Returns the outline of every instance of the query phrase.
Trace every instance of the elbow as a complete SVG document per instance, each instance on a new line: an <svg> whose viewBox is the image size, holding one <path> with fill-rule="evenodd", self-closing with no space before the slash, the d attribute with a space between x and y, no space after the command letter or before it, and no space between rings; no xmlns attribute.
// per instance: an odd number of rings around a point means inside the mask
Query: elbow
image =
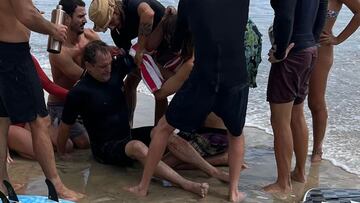
<svg viewBox="0 0 360 203"><path fill-rule="evenodd" d="M155 97L155 98L157 101L166 99L167 97L167 95L163 94L160 88L159 90L158 90L153 93Z"/></svg>
<svg viewBox="0 0 360 203"><path fill-rule="evenodd" d="M148 9L146 9L143 14L144 18L149 19L153 19L155 14L155 12L150 8Z"/></svg>

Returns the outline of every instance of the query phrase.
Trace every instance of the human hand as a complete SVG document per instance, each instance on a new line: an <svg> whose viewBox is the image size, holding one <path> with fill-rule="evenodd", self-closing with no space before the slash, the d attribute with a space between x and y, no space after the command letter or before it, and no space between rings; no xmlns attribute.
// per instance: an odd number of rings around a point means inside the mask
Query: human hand
<svg viewBox="0 0 360 203"><path fill-rule="evenodd" d="M112 56L125 55L126 53L124 49L116 47L117 46L109 46L110 52Z"/></svg>
<svg viewBox="0 0 360 203"><path fill-rule="evenodd" d="M268 57L269 55L268 61L271 63L277 63L282 61L286 59L288 55L288 54L294 46L296 44L292 43L287 47L286 52L284 58L280 59L277 59L274 55L274 54L276 51L276 45L272 45L274 46L269 50Z"/></svg>
<svg viewBox="0 0 360 203"><path fill-rule="evenodd" d="M168 6L165 10L164 16L173 15L177 14L177 12L176 8L172 6Z"/></svg>
<svg viewBox="0 0 360 203"><path fill-rule="evenodd" d="M11 157L8 149L7 151L7 163L10 164L14 162L14 161Z"/></svg>
<svg viewBox="0 0 360 203"><path fill-rule="evenodd" d="M55 28L55 30L53 34L52 32L52 36L57 40L61 42L62 42L66 41L67 37L67 28L68 30L67 26L60 24L54 24Z"/></svg>
<svg viewBox="0 0 360 203"><path fill-rule="evenodd" d="M140 67L141 64L143 59L143 53L144 55L143 51L138 51L140 50L136 51L136 54L134 59L137 66L138 67Z"/></svg>
<svg viewBox="0 0 360 203"><path fill-rule="evenodd" d="M320 44L323 45L329 46L330 45L338 45L339 43L339 42L338 38L333 35L332 33L324 32L323 32L320 37Z"/></svg>

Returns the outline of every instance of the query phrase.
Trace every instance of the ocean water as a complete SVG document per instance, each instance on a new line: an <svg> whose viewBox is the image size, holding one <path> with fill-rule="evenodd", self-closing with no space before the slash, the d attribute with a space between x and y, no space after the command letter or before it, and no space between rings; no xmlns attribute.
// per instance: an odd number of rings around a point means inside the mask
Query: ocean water
<svg viewBox="0 0 360 203"><path fill-rule="evenodd" d="M360 73L359 69L360 65L360 29L346 41L335 48L335 61L329 76L326 99L327 97L329 117L328 125L324 147L324 158L329 160L348 171L356 174L360 177L360 147L358 147L360 131ZM257 80L258 87L250 91L246 125L256 127L265 130L271 136L272 131L269 119L270 115L269 105L266 101L266 93L267 81L270 65L267 59L267 55L270 45L267 33L268 26L272 23L273 13L268 1L260 0L251 0L250 9L250 16L257 25L263 36L263 61L259 68ZM51 76L50 67L46 50L47 36L33 33L31 39L32 52L40 61L43 68L49 76ZM335 26L335 34L339 33L346 25L353 15L345 6L341 11ZM47 0L34 0L34 4L41 10L45 12L44 16L49 20L51 11L59 1ZM306 116L310 132L310 139L312 139L311 115L305 104ZM110 34L108 33L100 33L101 38L109 44L113 44ZM178 0L159 0L165 5L177 5ZM142 83L138 88L138 91L150 95L152 95ZM92 23L89 19L86 27L92 27ZM311 152L312 141L310 141L309 148L309 152ZM85 0L88 7L90 0Z"/></svg>

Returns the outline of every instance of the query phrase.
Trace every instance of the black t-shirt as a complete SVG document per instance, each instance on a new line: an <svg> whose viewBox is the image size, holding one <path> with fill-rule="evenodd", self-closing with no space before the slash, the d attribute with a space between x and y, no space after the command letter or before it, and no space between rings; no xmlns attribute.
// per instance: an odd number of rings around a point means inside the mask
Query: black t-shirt
<svg viewBox="0 0 360 203"><path fill-rule="evenodd" d="M64 107L62 117L63 122L70 125L74 123L78 116L80 115L88 132L93 153L97 156L100 152L100 148L107 142L130 139L130 129L128 117L128 110L123 90L123 79L129 71L129 66L124 65L123 58L119 58L118 60L113 61L110 81L104 82L100 82L94 79L91 75L87 74L69 91Z"/></svg>
<svg viewBox="0 0 360 203"><path fill-rule="evenodd" d="M319 38L323 27L325 22L326 13L327 7L327 0L271 0L271 4L275 12L274 24L273 25L274 38L277 49L275 56L277 59L281 59L285 57L286 49L291 42L295 43L295 47L291 51L296 51L311 47L315 45Z"/></svg>
<svg viewBox="0 0 360 203"><path fill-rule="evenodd" d="M246 85L247 81L247 75L244 44L244 35L248 18L249 0L206 0L205 4L203 0L179 0L177 26L174 39L174 51L180 49L183 39L186 38L188 29L192 33L195 50L195 60L192 74L199 74L200 78L208 79L212 83L225 88L237 85Z"/></svg>
<svg viewBox="0 0 360 203"><path fill-rule="evenodd" d="M165 9L164 6L155 0L123 0L123 8L125 15L125 19L124 24L120 30L112 30L111 33L112 38L117 47L122 48L128 51L131 46L131 40L138 36L138 32L140 20L137 10L139 5L143 2L147 3L153 9L155 14L153 24L153 30L157 26L164 14Z"/></svg>

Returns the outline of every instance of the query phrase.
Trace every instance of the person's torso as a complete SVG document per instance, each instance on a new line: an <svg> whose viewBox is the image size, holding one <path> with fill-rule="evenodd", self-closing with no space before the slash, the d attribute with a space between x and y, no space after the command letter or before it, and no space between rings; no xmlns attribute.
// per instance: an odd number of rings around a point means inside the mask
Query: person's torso
<svg viewBox="0 0 360 203"><path fill-rule="evenodd" d="M227 0L222 1L214 0L208 0L205 5L201 0L186 0L185 10L190 30L194 37L195 55L195 67L193 72L201 75L205 74L212 81L220 82L226 86L232 86L246 83L247 77L244 48L244 36L246 25L248 18L248 14L249 0L243 0L239 1Z"/></svg>
<svg viewBox="0 0 360 203"><path fill-rule="evenodd" d="M90 42L94 40L92 36L87 34L88 30L85 30L84 34L79 35L79 40L76 44L72 44L68 42L64 43L61 51L63 52L64 56L71 58L74 62L76 64L80 67L83 67L82 60L84 52L85 46ZM79 78L76 80L74 80L70 78L61 70L63 67L61 67L50 60L51 68L52 75L54 83L64 88L69 90L72 88ZM49 103L50 102L64 102L62 99L50 94L48 98Z"/></svg>
<svg viewBox="0 0 360 203"><path fill-rule="evenodd" d="M316 44L313 31L318 12L319 4L319 0L298 0L296 6L295 16L294 21L293 31L290 42L291 42L295 43L294 50L294 51L299 50L300 50L313 46Z"/></svg>
<svg viewBox="0 0 360 203"><path fill-rule="evenodd" d="M338 15L342 7L342 3L338 0L329 0L328 3L327 17L326 20L323 31L327 33L331 33L333 32L332 30L335 23Z"/></svg>
<svg viewBox="0 0 360 203"><path fill-rule="evenodd" d="M0 30L1 28L0 37L0 41L5 42L10 42L14 43L19 42L28 42L30 37L30 30L23 25L15 16L15 12L10 2L12 0L0 0Z"/></svg>
<svg viewBox="0 0 360 203"><path fill-rule="evenodd" d="M118 70L113 70L111 74L111 79L107 82L103 83L96 80L89 75L87 75L74 87L74 91L81 96L83 103L79 109L79 113L89 134L90 142L95 146L100 146L106 142L125 139L130 136L130 129L128 117L128 111L123 91L123 78Z"/></svg>
<svg viewBox="0 0 360 203"><path fill-rule="evenodd" d="M140 3L144 2L148 4L153 9L155 14L153 24L153 30L157 26L164 14L165 9L163 5L161 5L158 1L154 0L123 0L123 8L125 16L124 24L120 30L112 30L111 35L114 41L117 46L126 50L129 50L131 46L131 40L138 36L139 24L140 20L139 15L137 9Z"/></svg>
<svg viewBox="0 0 360 203"><path fill-rule="evenodd" d="M317 19L320 0L298 0L295 5L288 5L291 6L295 6L295 12L293 18L293 24L290 42L295 44L292 51L298 51L306 48L311 47L316 45L314 33L315 27L315 23ZM275 0L271 0L271 4L275 11L276 12L282 12L278 9L284 9L280 5L283 1ZM291 11L291 8L287 9Z"/></svg>

